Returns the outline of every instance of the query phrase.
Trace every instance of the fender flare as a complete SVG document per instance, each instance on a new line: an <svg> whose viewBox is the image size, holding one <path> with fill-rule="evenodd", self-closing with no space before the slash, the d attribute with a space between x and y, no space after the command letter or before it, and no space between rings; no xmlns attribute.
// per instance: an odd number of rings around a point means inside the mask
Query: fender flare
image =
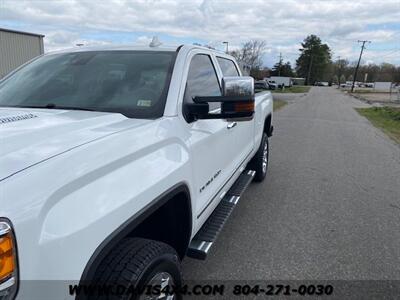
<svg viewBox="0 0 400 300"><path fill-rule="evenodd" d="M158 209L178 194L185 193L187 197L188 204L190 208L189 214L190 224L189 232L192 233L192 216L190 192L188 187L184 182L180 182L158 196L146 206L137 213L127 220L102 241L104 242L99 245L91 256L85 267L80 280L80 283L90 283L94 276L96 270L105 257L116 244L134 230L137 226ZM79 297L75 299L84 299ZM190 240L186 242L189 244Z"/></svg>
<svg viewBox="0 0 400 300"><path fill-rule="evenodd" d="M267 136L270 137L273 135L274 126L272 124L272 115L270 112L266 117L264 121L264 128L264 132L266 132ZM266 130L265 126L268 124L266 123L270 123L267 125L269 125L266 131L265 128Z"/></svg>

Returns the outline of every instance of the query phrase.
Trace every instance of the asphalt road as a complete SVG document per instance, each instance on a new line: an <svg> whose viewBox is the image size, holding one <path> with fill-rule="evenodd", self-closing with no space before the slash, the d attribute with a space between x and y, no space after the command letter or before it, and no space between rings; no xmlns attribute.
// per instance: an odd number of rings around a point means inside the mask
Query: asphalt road
<svg viewBox="0 0 400 300"><path fill-rule="evenodd" d="M183 274L186 279L224 280L317 279L400 279L400 147L393 142L356 112L352 107L361 107L365 104L332 88L324 87L313 87L307 95L297 97L274 115L274 136L270 139L271 151L268 177L263 183L250 185L218 239L206 261L200 261L186 258L183 263Z"/></svg>

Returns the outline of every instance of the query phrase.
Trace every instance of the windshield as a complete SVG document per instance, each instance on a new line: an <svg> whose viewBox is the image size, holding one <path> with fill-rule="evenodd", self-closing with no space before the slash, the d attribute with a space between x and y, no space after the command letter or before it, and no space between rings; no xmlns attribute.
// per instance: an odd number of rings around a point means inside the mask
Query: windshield
<svg viewBox="0 0 400 300"><path fill-rule="evenodd" d="M142 51L91 51L83 52L45 55L22 68L0 83L0 106L15 107L30 107L52 109L56 108L89 110L109 112L119 112L131 118L157 118L163 115L168 88L176 52Z"/></svg>

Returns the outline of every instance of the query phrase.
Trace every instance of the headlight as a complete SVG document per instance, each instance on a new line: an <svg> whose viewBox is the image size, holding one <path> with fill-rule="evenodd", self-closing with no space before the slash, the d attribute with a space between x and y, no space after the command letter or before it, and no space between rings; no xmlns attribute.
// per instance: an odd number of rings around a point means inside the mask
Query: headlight
<svg viewBox="0 0 400 300"><path fill-rule="evenodd" d="M0 218L0 300L7 300L14 299L17 291L17 279L18 281L16 246L15 239L11 225L8 220Z"/></svg>

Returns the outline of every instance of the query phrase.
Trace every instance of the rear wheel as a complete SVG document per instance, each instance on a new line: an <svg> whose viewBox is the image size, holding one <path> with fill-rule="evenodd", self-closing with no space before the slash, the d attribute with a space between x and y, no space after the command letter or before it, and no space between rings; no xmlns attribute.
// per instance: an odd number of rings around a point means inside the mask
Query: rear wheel
<svg viewBox="0 0 400 300"><path fill-rule="evenodd" d="M266 133L263 133L262 139L259 148L254 156L248 165L248 169L254 170L256 173L254 179L254 181L259 182L263 181L266 176L268 168L269 158L269 146L268 137Z"/></svg>
<svg viewBox="0 0 400 300"><path fill-rule="evenodd" d="M180 288L182 285L182 280L180 266L180 261L176 252L173 248L166 244L156 241L139 238L127 238L120 243L116 248L112 250L99 267L96 273L95 283L101 286L116 286L118 295L97 295L91 299L114 300L134 300L138 299L142 300L163 299L167 300L180 299L179 295L172 295L164 292L151 294L146 293L132 294L132 289L146 291L146 287L160 287L161 290L170 291L174 288ZM127 293L121 293L124 289Z"/></svg>

